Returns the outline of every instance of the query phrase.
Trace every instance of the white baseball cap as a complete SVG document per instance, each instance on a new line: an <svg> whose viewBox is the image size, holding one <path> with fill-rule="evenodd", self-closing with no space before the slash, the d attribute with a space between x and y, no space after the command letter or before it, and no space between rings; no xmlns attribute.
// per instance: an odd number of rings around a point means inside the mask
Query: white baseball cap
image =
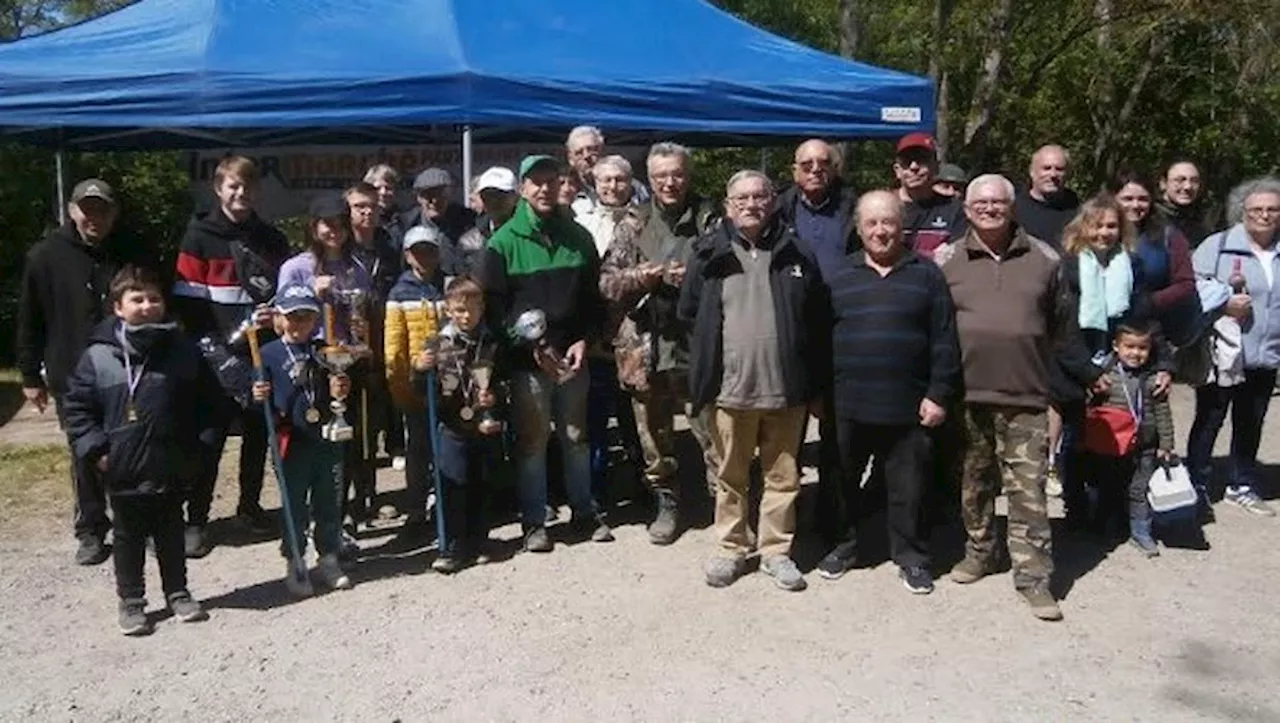
<svg viewBox="0 0 1280 723"><path fill-rule="evenodd" d="M424 243L438 247L442 245L443 235L439 229L433 224L425 224L412 227L407 230L403 238L403 249L407 251L414 246Z"/></svg>
<svg viewBox="0 0 1280 723"><path fill-rule="evenodd" d="M477 192L490 189L511 193L516 191L517 180L514 172L505 167L495 166L488 169L482 173L477 182L476 188Z"/></svg>

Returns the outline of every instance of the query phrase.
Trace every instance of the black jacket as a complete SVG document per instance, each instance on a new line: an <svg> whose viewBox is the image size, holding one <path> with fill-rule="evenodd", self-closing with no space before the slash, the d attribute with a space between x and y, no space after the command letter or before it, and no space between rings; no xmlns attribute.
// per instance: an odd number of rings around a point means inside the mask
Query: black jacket
<svg viewBox="0 0 1280 723"><path fill-rule="evenodd" d="M787 404L795 407L823 394L830 379L830 319L829 292L811 250L787 225L776 219L765 234L772 239L771 284ZM723 319L722 292L724 278L743 272L730 244L739 243L737 229L727 220L697 242L687 270L677 307L678 318L692 325L689 381L691 402L695 410L714 403L719 394L723 375Z"/></svg>
<svg viewBox="0 0 1280 723"><path fill-rule="evenodd" d="M66 224L33 246L27 255L19 297L18 330L16 348L18 365L25 387L44 388L40 373L42 362L47 369L48 388L56 397L61 395L94 326L110 313L109 288L111 279L124 265L152 263L155 256L132 240L114 232L97 245L84 244L72 224Z"/></svg>
<svg viewBox="0 0 1280 723"><path fill-rule="evenodd" d="M1178 229L1187 240L1192 251L1211 233L1204 210L1199 205L1187 206L1176 206L1164 200L1156 201L1155 209L1162 220Z"/></svg>
<svg viewBox="0 0 1280 723"><path fill-rule="evenodd" d="M191 469L191 461L199 459L199 445L212 445L221 390L195 344L174 326L166 330L156 329L147 338L130 333L132 373L142 375L132 396L136 422L129 419L129 392L124 357L125 351L118 334L122 323L113 317L96 326L70 380L64 401L66 430L74 456L93 466L104 455L108 456L104 482L110 494L158 494L175 491Z"/></svg>
<svg viewBox="0 0 1280 723"><path fill-rule="evenodd" d="M1055 196L1044 201L1039 201L1032 197L1029 189L1022 189L1015 199L1014 213L1018 225L1031 236L1052 245L1056 249L1061 249L1062 235L1066 225L1076 216L1080 204L1079 195L1067 188Z"/></svg>
<svg viewBox="0 0 1280 723"><path fill-rule="evenodd" d="M477 216L475 212L457 203L450 203L447 207L443 216L432 222L446 237L449 245L456 245L463 235L476 225ZM421 207L417 206L401 215L401 225L404 232L418 225L424 225L428 222L423 219Z"/></svg>

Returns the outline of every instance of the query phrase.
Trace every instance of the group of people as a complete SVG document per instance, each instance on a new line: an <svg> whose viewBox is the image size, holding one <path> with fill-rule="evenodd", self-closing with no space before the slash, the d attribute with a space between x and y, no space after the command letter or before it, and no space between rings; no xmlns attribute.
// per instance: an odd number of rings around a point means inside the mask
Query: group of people
<svg viewBox="0 0 1280 723"><path fill-rule="evenodd" d="M42 410L51 396L72 447L79 563L105 562L112 533L122 629L131 634L147 631L142 570L146 540L153 538L168 604L183 621L205 615L186 588L185 559L210 552L206 526L224 440L237 427L242 437L238 518L257 531L273 525L258 503L267 456L282 480L282 539L290 591L305 596L313 589L303 558L310 528L326 585L346 589L353 547L342 526L376 514L374 476L379 435L389 456L406 458L405 535L431 529L430 490L436 488L437 571L450 574L487 559L488 497L504 462L515 477L525 551L551 552L548 447L554 434L574 539L612 541L607 511L610 418L615 418L655 500L650 542L670 545L684 526L674 418L683 414L702 452L717 545L703 568L707 585L725 587L745 573L750 558L785 591L807 586L792 554L800 480L798 456L811 415L819 423L820 533L829 548L815 572L835 580L857 565L861 529L883 495L892 559L913 594L933 591L929 541L940 511L958 506L967 537L965 555L949 577L962 585L996 572L1007 550L1016 587L1038 619L1058 620L1047 497L1060 485L1068 528L1124 539L1153 557L1163 530L1209 522L1217 494L1257 516L1274 514L1257 492L1256 454L1280 356L1280 294L1272 294L1280 223L1280 181L1266 177L1243 184L1228 197L1226 230L1208 234L1196 164L1180 159L1156 182L1127 171L1083 203L1067 187L1069 153L1052 144L1035 152L1023 190L1004 177L940 167L933 137L913 132L895 146L895 188L858 194L842 183L843 163L836 147L815 138L795 149L792 184L779 193L765 173L742 169L727 181L723 205L694 193L691 153L673 142L650 147L642 184L626 157L608 154L599 129L580 126L566 140L566 162L540 154L480 173L461 206L447 171L427 168L413 182L418 208L396 209L397 171L378 165L341 194L312 200L301 254L253 210L259 178L251 160L228 156L214 174L217 207L193 218L182 241L171 289L145 253L116 231L117 198L102 179L84 180L71 192L68 223L30 250L21 297L19 349L25 394ZM1199 497L1198 520L1162 519L1147 501L1151 475L1178 463L1167 392L1175 376L1196 386L1196 414L1185 458ZM1228 411L1234 423L1229 466L1215 477L1210 453ZM996 540L995 498L1008 498L1007 541ZM757 519L748 519L755 460L762 480Z"/></svg>

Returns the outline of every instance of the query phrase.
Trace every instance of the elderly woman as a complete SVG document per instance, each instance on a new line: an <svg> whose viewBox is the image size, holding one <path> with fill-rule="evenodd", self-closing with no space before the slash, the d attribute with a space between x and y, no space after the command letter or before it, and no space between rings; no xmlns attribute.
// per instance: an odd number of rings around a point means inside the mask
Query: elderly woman
<svg viewBox="0 0 1280 723"><path fill-rule="evenodd" d="M626 215L632 200L632 166L623 156L612 155L598 160L592 171L598 203L587 212L578 216L577 221L591 232L599 257L603 257L613 239L616 227Z"/></svg>
<svg viewBox="0 0 1280 723"><path fill-rule="evenodd" d="M1202 386L1196 390L1196 413L1188 442L1187 457L1190 475L1206 500L1213 471L1211 457L1216 438L1229 411L1232 419L1232 437L1225 479L1226 486L1224 499L1257 516L1274 516L1274 510L1257 495L1257 456L1264 422L1280 364L1280 291L1273 288L1280 271L1276 244L1280 238L1280 179L1265 177L1242 183L1228 196L1228 219L1232 224L1227 230L1209 236L1197 249L1192 260L1196 273L1212 276L1232 286L1233 292L1223 312L1238 321L1242 334L1242 375ZM1211 517L1207 504L1202 510Z"/></svg>

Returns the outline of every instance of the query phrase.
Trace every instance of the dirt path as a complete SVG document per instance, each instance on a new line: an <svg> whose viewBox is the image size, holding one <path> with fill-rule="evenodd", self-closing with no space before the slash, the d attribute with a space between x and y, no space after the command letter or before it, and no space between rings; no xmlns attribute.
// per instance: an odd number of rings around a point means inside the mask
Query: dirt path
<svg viewBox="0 0 1280 723"><path fill-rule="evenodd" d="M640 524L621 527L616 544L562 546L549 556L523 556L447 578L429 572L430 553L397 547L389 536L365 540L370 558L356 568L356 589L292 603L279 580L284 566L273 541L222 547L190 567L192 589L211 608L212 620L197 626L163 620L151 638L129 640L117 634L111 569L75 567L61 521L30 519L0 532L0 719L7 720L595 720L936 720L940 721L1115 720L1280 720L1280 625L1268 602L1280 596L1280 519L1255 519L1224 505L1209 532L1212 552L1174 550L1148 562L1126 546L1106 554L1078 541L1059 539L1057 552L1063 577L1071 580L1062 625L1036 623L1015 596L1007 574L964 588L940 580L934 596L908 596L888 563L852 573L834 584L810 575L810 590L799 595L779 592L761 575L749 576L725 591L702 584L699 564L712 546L708 530L693 530L669 548L651 548ZM1266 429L1263 461L1280 463L1277 426ZM1185 393L1176 405L1182 438L1189 422ZM148 570L154 610L159 587L154 570ZM513 540L519 529L507 525L495 536Z"/></svg>

